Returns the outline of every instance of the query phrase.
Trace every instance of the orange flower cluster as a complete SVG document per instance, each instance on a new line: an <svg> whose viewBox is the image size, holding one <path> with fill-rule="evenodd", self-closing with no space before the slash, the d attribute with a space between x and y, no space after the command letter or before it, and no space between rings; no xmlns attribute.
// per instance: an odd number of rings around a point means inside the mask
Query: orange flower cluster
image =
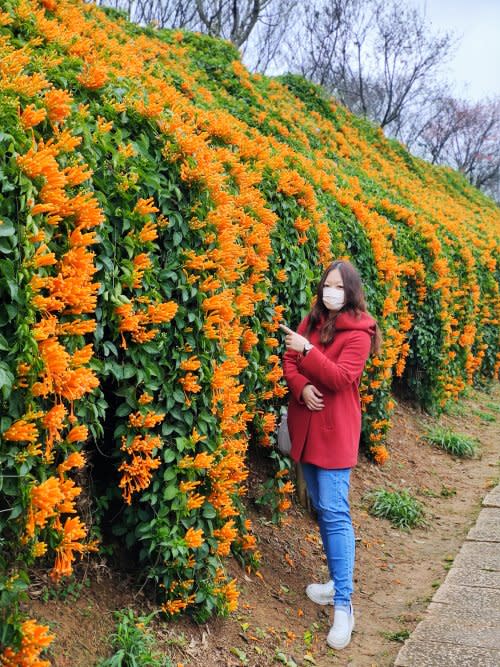
<svg viewBox="0 0 500 667"><path fill-rule="evenodd" d="M33 183L36 200L29 202L31 216L26 223L25 270L29 272L32 315L32 336L37 345L38 359L18 365L19 376L29 404L53 405L47 409L29 413L11 427L4 436L30 443L22 455L37 456L43 453L44 462L48 467L68 447L85 441L88 436L87 426L74 424L73 403L98 387L97 377L88 366L92 355L92 346L67 345L66 336L80 336L94 331L98 284L92 281L96 270L93 253L87 247L96 242L94 228L103 222L103 214L93 193L77 189L92 175L86 166L66 157L81 143L81 137L76 137L64 126L73 109L73 98L68 92L50 86L41 75L25 75L21 70L29 62L29 47L18 58L18 65L11 70L16 91L29 97L46 90L35 103L26 105L20 117L21 126L30 132L32 139L31 147L16 159L18 166ZM83 467L85 461L81 452L73 452L57 465L58 476L51 475L31 487L23 542L30 543L30 551L37 558L47 553L47 543L38 539L42 531L49 529L54 537L59 536L59 543L55 548L55 560L50 576L56 581L71 574L75 554L95 550L95 544L83 543L88 531L77 516L63 518L63 514L76 515L75 501L81 490L66 474L70 469ZM23 647L14 664L49 664L35 659L43 645L43 633L39 632L29 647L34 661L28 661L28 648ZM44 21L44 12L24 1L17 7L18 17ZM36 139L33 131L46 117L51 121L53 137L47 140ZM73 426L64 436L63 431L69 424Z"/></svg>
<svg viewBox="0 0 500 667"><path fill-rule="evenodd" d="M184 540L188 548L193 549L199 548L204 542L203 533L202 529L194 529L190 527L184 536Z"/></svg>
<svg viewBox="0 0 500 667"><path fill-rule="evenodd" d="M73 570L72 565L75 559L75 553L81 554L97 550L96 543L90 543L84 544L80 541L86 537L87 531L79 517L67 517L60 531L61 540L60 544L56 547L56 558L54 566L50 574L51 578L55 581L59 581L63 576L70 576Z"/></svg>
<svg viewBox="0 0 500 667"><path fill-rule="evenodd" d="M56 548L56 560L50 575L54 580L58 580L62 577L71 575L75 552L82 554L96 549L95 543L84 544L80 541L86 537L87 531L79 517L67 517L63 525L60 518L62 514L76 514L75 500L81 492L80 488L76 486L73 480L64 477L64 473L74 468L81 468L86 463L82 454L76 451L68 456L66 460L58 466L59 477L49 477L46 481L32 487L30 491L30 504L26 527L26 540L30 540L35 537L37 529L42 531L51 519L51 528L59 534L61 539L60 543ZM44 543L38 543L35 553L42 556L45 552Z"/></svg>
<svg viewBox="0 0 500 667"><path fill-rule="evenodd" d="M127 444L127 438L123 436L121 450L132 456L129 462L123 461L117 470L123 473L119 485L122 490L122 495L126 503L130 505L132 500L132 494L148 487L151 481L152 471L158 468L160 464L160 458L153 456L154 451L162 447L162 442L160 436L145 435L136 435L130 444Z"/></svg>
<svg viewBox="0 0 500 667"><path fill-rule="evenodd" d="M56 636L49 633L49 627L38 624L35 620L29 619L21 623L21 645L18 652L8 646L0 656L0 664L4 667L50 667L50 661L40 659L40 653L52 643Z"/></svg>
<svg viewBox="0 0 500 667"><path fill-rule="evenodd" d="M3 434L3 438L10 441L20 442L25 441L33 443L38 439L38 430L35 425L24 419L20 419L13 423Z"/></svg>
<svg viewBox="0 0 500 667"><path fill-rule="evenodd" d="M47 116L47 112L45 108L38 108L33 104L29 104L31 105L26 106L21 114L20 118L22 126L26 129L34 127L44 120Z"/></svg>
<svg viewBox="0 0 500 667"><path fill-rule="evenodd" d="M178 307L174 302L169 302L153 304L149 305L146 310L140 307L138 310L134 310L134 303L130 302L116 307L115 311L119 319L119 330L122 336L122 347L127 348L126 341L123 334L127 332L131 334L132 341L136 343L144 343L155 338L159 331L157 328L147 329L147 325L152 324L161 324L168 323L176 314Z"/></svg>
<svg viewBox="0 0 500 667"><path fill-rule="evenodd" d="M219 529L214 529L214 535L218 540L218 544L216 554L220 556L228 556L230 551L231 544L235 541L238 536L238 531L235 526L234 520L230 519Z"/></svg>
<svg viewBox="0 0 500 667"><path fill-rule="evenodd" d="M107 68L100 63L91 63L77 78L78 82L85 88L92 90L96 90L101 88L108 82L108 73Z"/></svg>
<svg viewBox="0 0 500 667"><path fill-rule="evenodd" d="M233 579L223 585L214 588L214 593L222 596L226 603L227 611L232 612L238 608L239 592L237 589L237 583L235 579Z"/></svg>

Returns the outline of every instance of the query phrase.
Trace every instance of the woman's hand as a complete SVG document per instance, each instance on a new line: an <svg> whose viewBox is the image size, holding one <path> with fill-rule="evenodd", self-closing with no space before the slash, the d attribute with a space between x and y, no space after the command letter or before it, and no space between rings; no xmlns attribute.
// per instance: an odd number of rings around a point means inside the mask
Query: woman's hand
<svg viewBox="0 0 500 667"><path fill-rule="evenodd" d="M304 346L309 340L282 324L278 326L287 334L285 338L285 344L287 348L298 352L302 353L304 349Z"/></svg>
<svg viewBox="0 0 500 667"><path fill-rule="evenodd" d="M315 386L311 384L306 384L302 391L302 397L308 409L312 411L318 411L324 408L323 395Z"/></svg>

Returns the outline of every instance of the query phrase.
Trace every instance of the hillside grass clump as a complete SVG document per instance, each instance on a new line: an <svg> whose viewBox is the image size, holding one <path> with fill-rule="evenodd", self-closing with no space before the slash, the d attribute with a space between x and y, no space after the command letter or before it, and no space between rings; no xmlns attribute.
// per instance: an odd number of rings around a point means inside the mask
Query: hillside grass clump
<svg viewBox="0 0 500 667"><path fill-rule="evenodd" d="M97 667L173 667L170 658L161 655L156 648L156 639L148 627L155 613L144 616L137 616L133 610L128 608L115 612L116 630L110 637L110 643L114 651L113 655L99 662Z"/></svg>
<svg viewBox="0 0 500 667"><path fill-rule="evenodd" d="M424 440L430 444L440 448L449 454L461 458L472 458L478 455L479 449L479 442L476 438L463 434L456 433L447 427L437 426L427 432L424 436Z"/></svg>
<svg viewBox="0 0 500 667"><path fill-rule="evenodd" d="M368 508L370 513L377 518L383 518L388 520L397 528L408 530L415 527L425 524L425 510L423 505L406 490L387 490L382 488L378 488L367 494Z"/></svg>
<svg viewBox="0 0 500 667"><path fill-rule="evenodd" d="M99 550L114 565L125 551L166 619L186 612L199 622L237 609L239 589L225 562L232 555L251 570L259 567L260 555L245 504L250 448L271 464L262 495L277 521L290 506L293 489L289 463L273 449L277 418L288 397L280 362L285 349L278 325L283 321L295 328L311 307L316 283L333 258L351 259L363 277L368 308L381 326L384 344L380 354L370 358L360 384L363 450L381 465L390 455L385 444L395 404L393 390L435 413L454 403L470 386L482 386L498 378L500 367L500 210L456 172L426 164L365 120L354 117L319 88L297 76L271 78L248 72L231 44L202 35L133 26L122 15L79 0L4 0L0 13L0 439L0 623L1 659L15 664L28 649L38 656L51 641L49 629L23 616L21 602L33 565L45 569L55 585L71 576L75 563Z"/></svg>

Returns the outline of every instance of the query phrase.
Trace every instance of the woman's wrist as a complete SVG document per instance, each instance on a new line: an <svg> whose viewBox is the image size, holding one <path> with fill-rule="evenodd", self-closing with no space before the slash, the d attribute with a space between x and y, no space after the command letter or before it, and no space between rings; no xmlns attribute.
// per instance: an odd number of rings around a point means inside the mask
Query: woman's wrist
<svg viewBox="0 0 500 667"><path fill-rule="evenodd" d="M309 341L305 343L302 353L304 357L305 356L307 355L307 353L314 347Z"/></svg>

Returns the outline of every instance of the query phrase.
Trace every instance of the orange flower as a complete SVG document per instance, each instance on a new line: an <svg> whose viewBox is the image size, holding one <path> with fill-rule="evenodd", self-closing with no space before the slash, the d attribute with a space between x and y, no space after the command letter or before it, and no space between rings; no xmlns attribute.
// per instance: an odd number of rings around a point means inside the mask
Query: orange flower
<svg viewBox="0 0 500 667"><path fill-rule="evenodd" d="M141 405L149 404L153 401L154 397L146 392L144 392L140 397L137 402Z"/></svg>
<svg viewBox="0 0 500 667"><path fill-rule="evenodd" d="M78 452L73 452L68 456L64 462L59 465L57 469L60 475L69 470L73 468L82 468L85 464L85 458L82 453ZM81 426L76 428L82 428Z"/></svg>
<svg viewBox="0 0 500 667"><path fill-rule="evenodd" d="M133 288L140 288L144 272L152 266L151 261L147 253L141 253L134 258L133 263L134 267L133 276Z"/></svg>
<svg viewBox="0 0 500 667"><path fill-rule="evenodd" d="M373 456L376 463L382 465L387 461L389 457L389 453L384 445L371 446L370 451Z"/></svg>
<svg viewBox="0 0 500 667"><path fill-rule="evenodd" d="M31 504L28 514L27 529L27 534L29 538L34 537L35 527L44 528L49 518L56 516L57 512L57 506L65 499L58 479L54 477L49 477L46 481L32 487L30 492Z"/></svg>
<svg viewBox="0 0 500 667"><path fill-rule="evenodd" d="M69 576L72 572L72 564L75 559L75 553L83 553L96 550L95 544L83 544L79 541L86 537L87 531L79 517L71 517L66 519L63 527L61 544L56 549L56 560L53 568L50 573L50 577L57 582L64 576Z"/></svg>
<svg viewBox="0 0 500 667"><path fill-rule="evenodd" d="M71 112L71 105L73 102L73 98L67 90L51 89L45 93L44 99L50 121L53 123L61 123L68 117Z"/></svg>
<svg viewBox="0 0 500 667"><path fill-rule="evenodd" d="M29 104L23 111L21 115L21 123L25 129L29 129L36 126L46 118L47 114L46 109L42 108L38 108L33 104Z"/></svg>
<svg viewBox="0 0 500 667"><path fill-rule="evenodd" d="M178 310L178 305L174 302L171 301L167 302L149 305L147 313L150 322L154 324L167 323L173 319Z"/></svg>
<svg viewBox="0 0 500 667"><path fill-rule="evenodd" d="M199 393L203 387L196 382L197 376L190 372L188 372L185 377L179 379L179 383L181 384L185 392L195 393Z"/></svg>
<svg viewBox="0 0 500 667"><path fill-rule="evenodd" d="M144 226L139 233L138 237L140 241L144 242L148 242L156 240L158 238L158 234L156 224L150 221L148 221Z"/></svg>
<svg viewBox="0 0 500 667"><path fill-rule="evenodd" d="M148 436L136 435L129 446L127 445L126 438L122 436L122 451L132 454L130 462L124 462L119 466L118 470L123 473L119 486L122 490L122 495L128 505L131 503L132 495L135 491L143 490L149 486L152 476L152 471L156 469L160 466L160 461L159 457L153 458L152 453L154 449L158 449L162 444L161 439L157 436Z"/></svg>
<svg viewBox="0 0 500 667"><path fill-rule="evenodd" d="M142 215L147 215L153 213L159 212L159 210L154 204L154 197L150 197L147 199L142 199L144 198L139 199L134 208L134 212L136 212Z"/></svg>
<svg viewBox="0 0 500 667"><path fill-rule="evenodd" d="M185 535L184 539L187 546L192 549L199 548L204 542L202 529L197 529L189 528Z"/></svg>
<svg viewBox="0 0 500 667"><path fill-rule="evenodd" d="M204 495L197 493L189 494L186 506L188 510L199 509L204 503L206 499Z"/></svg>
<svg viewBox="0 0 500 667"><path fill-rule="evenodd" d="M76 442L85 442L88 438L88 430L87 426L83 425L75 425L69 432L66 437L67 442L71 443Z"/></svg>
<svg viewBox="0 0 500 667"><path fill-rule="evenodd" d="M101 64L96 63L88 66L81 74L77 76L77 79L82 86L91 90L96 90L103 87L108 80L108 73L105 67Z"/></svg>
<svg viewBox="0 0 500 667"><path fill-rule="evenodd" d="M35 425L30 423L23 419L20 419L12 424L4 433L3 436L6 440L15 441L25 441L33 443L38 439L38 431Z"/></svg>
<svg viewBox="0 0 500 667"><path fill-rule="evenodd" d="M46 442L45 458L49 461L51 458L53 443L62 439L60 433L63 427L64 420L67 413L65 406L61 403L56 405L47 412L47 413L43 418L42 423L48 432Z"/></svg>

